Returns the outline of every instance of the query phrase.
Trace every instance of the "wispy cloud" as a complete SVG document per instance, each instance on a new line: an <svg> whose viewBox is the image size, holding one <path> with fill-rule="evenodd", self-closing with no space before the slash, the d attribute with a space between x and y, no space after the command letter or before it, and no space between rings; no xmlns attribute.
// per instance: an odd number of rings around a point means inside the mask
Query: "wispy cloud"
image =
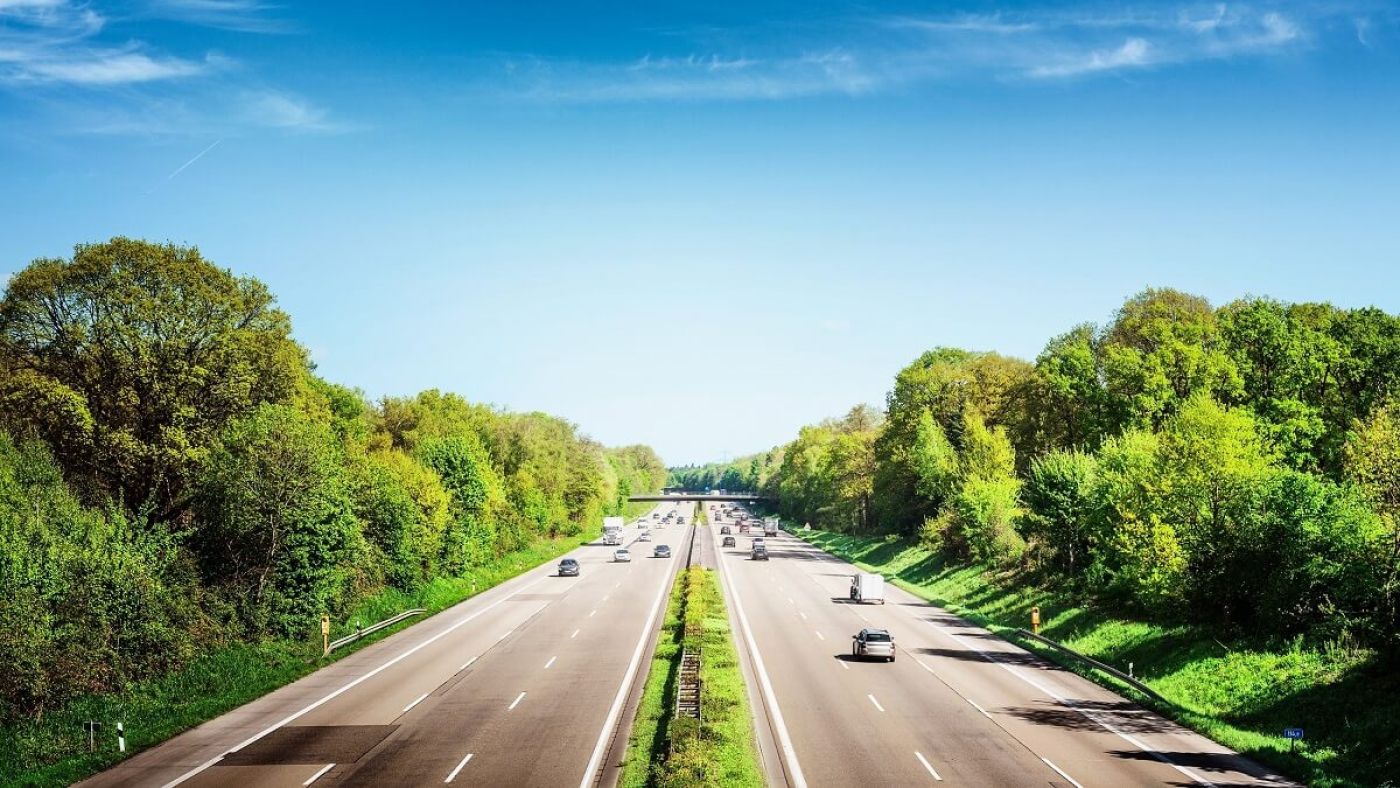
<svg viewBox="0 0 1400 788"><path fill-rule="evenodd" d="M820 95L867 95L934 81L987 79L1037 82L1083 78L1127 71L1146 71L1195 62L1266 57L1307 50L1322 31L1342 27L1352 33L1353 6L1299 6L1286 12L1248 5L1187 3L1171 6L1156 4L1137 7L1061 6L1043 11L884 17L847 20L797 51L773 52L747 45L742 53L726 53L720 46L706 53L641 56L632 61L602 62L517 56L506 58L500 70L491 76L493 86L515 96L540 101L590 103L684 100L778 100ZM1355 28L1364 40L1366 29Z"/></svg>
<svg viewBox="0 0 1400 788"><path fill-rule="evenodd" d="M257 0L152 0L147 6L151 15L198 25L241 32L258 33L286 33L292 30L290 23L276 15L277 7Z"/></svg>
<svg viewBox="0 0 1400 788"><path fill-rule="evenodd" d="M649 55L621 64L597 64L536 58L514 59L507 62L501 75L513 88L536 100L579 103L666 100L731 100L786 99L829 93L861 94L874 89L880 81L854 54L837 49L776 58L724 57L716 56L654 57Z"/></svg>

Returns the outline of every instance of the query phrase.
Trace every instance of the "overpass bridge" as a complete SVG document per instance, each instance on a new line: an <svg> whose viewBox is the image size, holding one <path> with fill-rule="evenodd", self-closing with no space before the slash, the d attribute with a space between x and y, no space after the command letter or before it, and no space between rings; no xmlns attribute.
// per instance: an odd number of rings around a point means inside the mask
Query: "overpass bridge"
<svg viewBox="0 0 1400 788"><path fill-rule="evenodd" d="M669 501L678 502L696 502L713 501L751 503L771 500L768 496L744 493L708 493L686 492L684 493L658 493L629 496L628 500L634 502L665 502Z"/></svg>

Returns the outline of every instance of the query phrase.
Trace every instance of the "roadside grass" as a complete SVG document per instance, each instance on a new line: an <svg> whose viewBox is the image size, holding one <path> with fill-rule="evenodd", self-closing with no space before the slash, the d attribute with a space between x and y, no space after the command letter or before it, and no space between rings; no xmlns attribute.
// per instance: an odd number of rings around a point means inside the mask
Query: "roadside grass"
<svg viewBox="0 0 1400 788"><path fill-rule="evenodd" d="M1370 650L1304 643L1221 642L1204 629L1131 620L1109 610L1083 604L1062 592L1040 589L984 568L945 564L942 557L903 537L855 536L813 530L798 535L834 555L886 576L899 586L1162 713L1239 752L1289 776L1320 788L1381 785L1400 776L1400 679L1389 673ZM1134 675L1170 701L1170 706L1153 701L1114 679L1016 634L1016 628L1029 628L1030 607L1040 606L1043 635L1124 671L1132 662ZM1285 727L1304 727L1308 739L1293 749L1281 733Z"/></svg>
<svg viewBox="0 0 1400 788"><path fill-rule="evenodd" d="M124 692L84 696L44 714L42 718L0 726L0 786L65 786L112 766L125 757L116 751L115 722L124 722L129 756L242 705L424 619L421 615L352 643L322 659L318 622L309 622L307 639L228 644L198 657L175 672L133 685ZM344 616L333 622L332 638L354 631L356 620L367 625L412 608L424 608L430 616L591 540L591 533L543 540L459 577L436 579L411 593L389 588L359 602ZM83 721L100 721L95 752L89 752Z"/></svg>
<svg viewBox="0 0 1400 788"><path fill-rule="evenodd" d="M722 594L715 573L699 566L685 570L676 584L634 726L620 783L625 788L649 786L764 786L764 777L759 763L747 696ZM672 718L682 644L701 649L701 693L702 721Z"/></svg>

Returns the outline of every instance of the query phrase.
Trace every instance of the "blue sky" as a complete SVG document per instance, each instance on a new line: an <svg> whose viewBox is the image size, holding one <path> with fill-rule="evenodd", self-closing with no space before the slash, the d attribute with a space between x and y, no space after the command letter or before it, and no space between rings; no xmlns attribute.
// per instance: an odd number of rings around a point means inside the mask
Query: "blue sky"
<svg viewBox="0 0 1400 788"><path fill-rule="evenodd" d="M899 2L278 4L242 0L0 1L0 277L35 259L118 234L195 244L213 261L269 283L325 375L376 396L439 387L507 407L556 412L607 444L650 442L673 464L743 454L789 439L799 426L883 397L895 372L924 349L941 343L1034 357L1047 339L1081 321L1106 321L1124 298L1148 285L1180 287L1223 302L1246 294L1400 308L1400 4L1354 0L1264 4Z"/></svg>

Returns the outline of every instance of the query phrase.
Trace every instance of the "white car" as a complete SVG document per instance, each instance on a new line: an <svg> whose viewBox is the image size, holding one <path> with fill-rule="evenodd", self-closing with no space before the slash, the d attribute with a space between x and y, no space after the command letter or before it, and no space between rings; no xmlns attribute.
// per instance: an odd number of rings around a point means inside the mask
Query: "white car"
<svg viewBox="0 0 1400 788"><path fill-rule="evenodd" d="M649 531L644 531L638 536L638 541L647 542L651 541L651 536Z"/></svg>
<svg viewBox="0 0 1400 788"><path fill-rule="evenodd" d="M614 562L630 562L631 558L629 549L619 549L614 552Z"/></svg>

